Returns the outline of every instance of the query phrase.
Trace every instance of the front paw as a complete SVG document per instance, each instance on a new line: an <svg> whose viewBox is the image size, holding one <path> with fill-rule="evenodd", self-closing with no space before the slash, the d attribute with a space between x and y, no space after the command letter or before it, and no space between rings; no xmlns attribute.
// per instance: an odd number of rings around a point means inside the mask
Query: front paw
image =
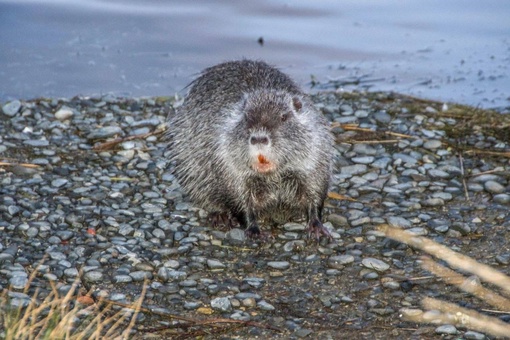
<svg viewBox="0 0 510 340"><path fill-rule="evenodd" d="M312 218L308 223L307 230L309 239L310 238L314 238L318 241L319 241L321 236L327 237L330 240L334 239L333 238L331 234L324 226L321 221L317 218Z"/></svg>

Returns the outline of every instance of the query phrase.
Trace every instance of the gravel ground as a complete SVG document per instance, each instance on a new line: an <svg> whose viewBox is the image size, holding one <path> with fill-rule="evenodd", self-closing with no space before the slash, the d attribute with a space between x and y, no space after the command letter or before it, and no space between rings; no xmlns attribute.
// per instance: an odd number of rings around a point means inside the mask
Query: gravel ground
<svg viewBox="0 0 510 340"><path fill-rule="evenodd" d="M139 297L145 279L149 284L143 305L151 310L140 313L134 339L198 336L211 332L206 338L402 338L449 338L484 339L485 335L452 326L419 325L401 320L401 308L420 308L420 300L427 295L451 301L480 311L489 307L426 273L419 265L421 253L384 237L375 227L388 223L425 236L509 274L510 256L510 156L510 116L462 106L432 102L386 93L320 93L314 97L319 107L332 120L337 140L332 192L343 196L326 200L326 224L334 239L308 240L302 223L289 223L271 231L274 237L264 242L246 239L241 229L219 230L208 227L205 212L193 206L183 195L164 154L168 152L156 131L163 129L166 116L176 102L173 98L129 99L111 97L18 101L3 104L0 118L0 289L11 288L12 304L26 304L36 287L47 293L52 280L63 293L78 276L82 286L107 299L130 304ZM250 325L215 323L225 327L222 332L203 324L185 328L185 322L170 318L165 313L196 320L227 319L251 321ZM44 259L33 281L28 280L37 263ZM115 137L126 138L119 143L103 144ZM494 314L503 320L510 321L510 314Z"/></svg>

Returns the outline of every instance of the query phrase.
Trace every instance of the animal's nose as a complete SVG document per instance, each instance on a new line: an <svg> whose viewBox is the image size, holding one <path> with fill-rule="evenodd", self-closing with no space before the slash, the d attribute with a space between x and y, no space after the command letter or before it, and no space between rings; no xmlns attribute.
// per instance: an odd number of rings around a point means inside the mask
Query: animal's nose
<svg viewBox="0 0 510 340"><path fill-rule="evenodd" d="M252 145L259 144L267 145L269 142L269 141L268 137L264 136L251 136L250 141L250 142Z"/></svg>

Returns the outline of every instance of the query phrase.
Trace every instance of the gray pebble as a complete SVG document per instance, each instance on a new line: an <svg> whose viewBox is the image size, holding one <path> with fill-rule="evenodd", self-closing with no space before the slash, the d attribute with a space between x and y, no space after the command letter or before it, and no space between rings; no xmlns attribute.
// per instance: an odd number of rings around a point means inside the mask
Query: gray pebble
<svg viewBox="0 0 510 340"><path fill-rule="evenodd" d="M395 227L398 227L406 229L411 227L412 226L412 222L402 217L396 216L389 216L387 220L388 224L389 224Z"/></svg>
<svg viewBox="0 0 510 340"><path fill-rule="evenodd" d="M103 273L98 271L88 271L83 275L83 279L88 282L91 283L95 283L102 282L103 280Z"/></svg>
<svg viewBox="0 0 510 340"><path fill-rule="evenodd" d="M73 110L68 107L64 106L63 106L54 114L56 119L62 121L71 118L74 114Z"/></svg>
<svg viewBox="0 0 510 340"><path fill-rule="evenodd" d="M133 282L133 278L129 275L115 275L113 278L114 282L117 283L128 283Z"/></svg>
<svg viewBox="0 0 510 340"><path fill-rule="evenodd" d="M480 333L473 331L468 331L464 333L464 338L470 340L483 340L488 338L482 333Z"/></svg>
<svg viewBox="0 0 510 340"><path fill-rule="evenodd" d="M111 137L117 135L123 135L123 131L120 127L116 126L105 126L107 127L103 127L96 129L92 130L87 136L87 139L99 139Z"/></svg>
<svg viewBox="0 0 510 340"><path fill-rule="evenodd" d="M427 140L423 145L424 148L428 149L433 150L437 149L441 147L442 143L440 140Z"/></svg>
<svg viewBox="0 0 510 340"><path fill-rule="evenodd" d="M134 271L129 274L135 282L136 281L144 281L145 279L149 279L149 280L153 278L153 276L151 272L143 271Z"/></svg>
<svg viewBox="0 0 510 340"><path fill-rule="evenodd" d="M259 288L265 283L265 279L256 277L247 277L243 279L243 282L245 282L249 285L255 288Z"/></svg>
<svg viewBox="0 0 510 340"><path fill-rule="evenodd" d="M354 262L354 256L350 255L337 255L329 257L328 262L328 267L336 269L341 269L347 264Z"/></svg>
<svg viewBox="0 0 510 340"><path fill-rule="evenodd" d="M501 204L510 204L510 195L508 194L498 194L493 197L494 202Z"/></svg>
<svg viewBox="0 0 510 340"><path fill-rule="evenodd" d="M11 206L8 206L7 210L9 214L9 215L14 216L16 216L21 210L18 206L14 205L9 205Z"/></svg>
<svg viewBox="0 0 510 340"><path fill-rule="evenodd" d="M12 101L7 103L2 106L2 110L4 114L10 117L12 117L16 115L19 111L21 107L21 102L18 100L14 100Z"/></svg>
<svg viewBox="0 0 510 340"><path fill-rule="evenodd" d="M242 292L235 295L236 300L237 299L242 300L249 298L256 300L260 300L261 298L261 296L259 294L246 292Z"/></svg>
<svg viewBox="0 0 510 340"><path fill-rule="evenodd" d="M390 267L388 264L381 260L374 258L366 258L362 260L362 265L366 267L366 268L373 269L380 272L386 271Z"/></svg>
<svg viewBox="0 0 510 340"><path fill-rule="evenodd" d="M62 187L68 183L68 180L63 178L58 178L54 180L51 183L52 186L58 188Z"/></svg>
<svg viewBox="0 0 510 340"><path fill-rule="evenodd" d="M208 259L207 262L207 266L211 269L222 269L226 267L223 263L217 260L213 259Z"/></svg>
<svg viewBox="0 0 510 340"><path fill-rule="evenodd" d="M232 310L232 306L229 298L227 297L218 297L211 300L211 304L210 302L212 308L221 312L228 312Z"/></svg>
<svg viewBox="0 0 510 340"><path fill-rule="evenodd" d="M158 270L157 276L162 280L165 281L177 281L185 279L187 277L187 273L183 271L179 271L168 268L162 267Z"/></svg>
<svg viewBox="0 0 510 340"><path fill-rule="evenodd" d="M500 194L505 192L506 190L506 188L504 186L497 182L488 180L490 181L485 182L484 185L485 190L493 194Z"/></svg>
<svg viewBox="0 0 510 340"><path fill-rule="evenodd" d="M445 334L452 335L457 334L459 333L455 326L451 325L441 325L435 329L435 333L440 334Z"/></svg>
<svg viewBox="0 0 510 340"><path fill-rule="evenodd" d="M358 118L364 118L368 117L369 113L368 111L364 110L358 110L353 114Z"/></svg>
<svg viewBox="0 0 510 340"><path fill-rule="evenodd" d="M31 297L24 293L19 292L15 292L9 291L7 297L8 295L9 301L9 306L13 307L14 308L24 308L28 306L32 301Z"/></svg>
<svg viewBox="0 0 510 340"><path fill-rule="evenodd" d="M45 139L39 139L37 140L27 140L23 141L23 144L34 147L44 147L49 146L49 141Z"/></svg>
<svg viewBox="0 0 510 340"><path fill-rule="evenodd" d="M367 166L363 164L357 164L355 165L345 166L340 169L340 173L344 175L347 175L352 176L362 174L366 172L367 170Z"/></svg>
<svg viewBox="0 0 510 340"><path fill-rule="evenodd" d="M440 198L429 198L422 201L422 204L426 206L443 206L444 204L444 200Z"/></svg>
<svg viewBox="0 0 510 340"><path fill-rule="evenodd" d="M396 160L400 159L403 163L413 164L413 165L417 163L418 161L417 159L413 157L406 154L400 153L397 153L393 154L393 159Z"/></svg>
<svg viewBox="0 0 510 340"><path fill-rule="evenodd" d="M245 231L239 228L232 228L227 234L227 238L235 241L244 242L246 239Z"/></svg>
<svg viewBox="0 0 510 340"><path fill-rule="evenodd" d="M420 236L424 236L428 234L428 230L424 228L420 227L416 227L408 229L406 231L415 235Z"/></svg>
<svg viewBox="0 0 510 340"><path fill-rule="evenodd" d="M9 284L13 289L20 290L24 289L28 282L28 277L26 273L24 272L13 272L12 275L13 275L9 280Z"/></svg>
<svg viewBox="0 0 510 340"><path fill-rule="evenodd" d="M290 267L290 263L286 261L271 261L267 263L267 266L273 268L273 269L284 270L288 269Z"/></svg>
<svg viewBox="0 0 510 340"><path fill-rule="evenodd" d="M436 169L430 169L428 172L431 177L434 178L446 179L451 177L451 175L447 172L442 170Z"/></svg>
<svg viewBox="0 0 510 340"><path fill-rule="evenodd" d="M64 274L66 277L73 278L77 277L79 274L78 270L75 268L69 268L64 270Z"/></svg>
<svg viewBox="0 0 510 340"><path fill-rule="evenodd" d="M375 161L375 157L371 156L364 156L362 157L354 157L350 159L355 163L364 164L369 164Z"/></svg>
<svg viewBox="0 0 510 340"><path fill-rule="evenodd" d="M374 115L375 120L379 122L384 124L388 124L391 122L392 118L387 112L383 111L376 111Z"/></svg>
<svg viewBox="0 0 510 340"><path fill-rule="evenodd" d="M263 300L257 303L257 307L262 310L268 311L272 311L275 310L275 307L267 302Z"/></svg>

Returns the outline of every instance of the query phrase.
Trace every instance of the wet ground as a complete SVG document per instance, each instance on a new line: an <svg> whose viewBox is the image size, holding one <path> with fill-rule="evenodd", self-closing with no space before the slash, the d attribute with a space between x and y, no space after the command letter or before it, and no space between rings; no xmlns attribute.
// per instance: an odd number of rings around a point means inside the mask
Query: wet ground
<svg viewBox="0 0 510 340"><path fill-rule="evenodd" d="M205 67L225 60L243 57L264 59L282 68L306 88L323 89L350 89L358 87L411 94L426 98L457 102L488 108L509 106L510 86L509 68L510 62L510 2L503 0L480 2L471 0L404 2L394 0L374 1L311 2L307 1L262 1L255 4L235 1L182 3L177 1L83 0L70 1L50 0L0 0L0 101L41 97L66 97L110 93L126 96L150 96L171 95L182 90L195 74Z"/></svg>
<svg viewBox="0 0 510 340"><path fill-rule="evenodd" d="M99 98L47 99L24 101L2 108L0 131L0 290L9 290L14 302L27 305L37 290L39 301L51 292L51 283L65 294L74 282L91 295L128 305L139 299L145 282L146 292L142 310L133 329L133 339L197 338L212 339L299 338L322 339L486 339L485 334L471 332L463 324L440 329L437 325L409 323L402 318L405 309L422 309L421 300L427 296L449 301L508 323L508 311L493 307L432 275L421 266L423 252L384 237L377 227L388 223L424 236L509 275L510 256L510 185L509 150L510 116L469 107L432 102L386 93L324 93L313 96L318 107L333 123L337 151L330 195L325 207L325 225L331 232L333 239L309 240L302 224L292 222L276 228L261 225L274 236L264 241L247 239L242 229L212 228L206 221L207 213L195 207L184 196L164 156L166 144L156 134L174 102L166 98L139 99L104 96Z"/></svg>

